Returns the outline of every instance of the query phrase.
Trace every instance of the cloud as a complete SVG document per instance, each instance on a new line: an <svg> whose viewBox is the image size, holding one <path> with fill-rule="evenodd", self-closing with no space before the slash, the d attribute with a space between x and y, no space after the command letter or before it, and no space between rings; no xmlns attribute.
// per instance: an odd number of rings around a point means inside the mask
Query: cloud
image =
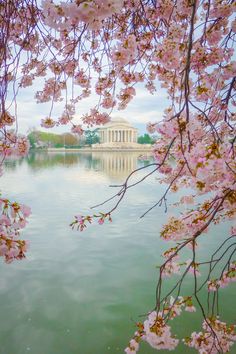
<svg viewBox="0 0 236 354"><path fill-rule="evenodd" d="M163 117L163 111L155 110L144 110L143 111L141 107L137 107L134 109L129 108L123 111L118 111L117 115L115 112L111 115L114 117L117 116L122 117L134 124L137 123L142 124L146 124L149 122L154 122L161 121Z"/></svg>
<svg viewBox="0 0 236 354"><path fill-rule="evenodd" d="M122 117L130 121L132 124L141 126L141 131L145 130L145 126L149 122L161 121L164 109L168 106L168 101L166 92L164 89L158 88L154 95L152 95L145 89L144 85L138 85L136 89L136 95L125 110L120 110L114 109L111 114L112 117L118 116ZM40 85L37 85L37 87L33 86L20 91L17 97L17 106L12 105L11 111L15 116L15 106L17 109L18 125L20 133L27 133L31 128L42 129L40 123L41 119L46 117L49 115L51 108L51 102L41 104L37 104L35 98L34 99L35 92ZM75 119L75 123L79 123L81 116L90 111L90 109L96 105L99 97L93 94L89 97L80 101L77 105ZM53 106L52 117L56 119L60 116L64 108L65 100L61 102L54 102ZM56 132L64 132L69 130L71 128L62 126L63 127L55 128L49 131ZM7 104L11 104L9 100Z"/></svg>

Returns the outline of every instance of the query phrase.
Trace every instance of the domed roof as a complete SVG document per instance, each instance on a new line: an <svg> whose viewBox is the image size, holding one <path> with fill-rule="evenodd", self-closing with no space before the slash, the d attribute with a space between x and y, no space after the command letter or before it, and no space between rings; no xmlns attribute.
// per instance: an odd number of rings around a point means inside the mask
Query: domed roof
<svg viewBox="0 0 236 354"><path fill-rule="evenodd" d="M119 122L126 123L130 124L127 120L121 117L113 117L115 118L111 118L111 122Z"/></svg>
<svg viewBox="0 0 236 354"><path fill-rule="evenodd" d="M121 117L115 117L110 119L112 120L103 126L106 127L108 127L116 125L123 125L131 127L132 126L130 122L129 122L125 119Z"/></svg>

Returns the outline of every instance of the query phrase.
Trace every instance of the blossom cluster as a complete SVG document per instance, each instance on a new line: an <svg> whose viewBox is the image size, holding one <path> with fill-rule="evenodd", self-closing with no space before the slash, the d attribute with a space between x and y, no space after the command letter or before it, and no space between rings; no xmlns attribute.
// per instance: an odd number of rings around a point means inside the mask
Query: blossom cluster
<svg viewBox="0 0 236 354"><path fill-rule="evenodd" d="M184 196L180 197L178 205L186 207L179 217L172 216L162 228L161 235L163 240L174 242L177 246L165 253L165 266L160 268L160 283L164 277L180 273L181 262L177 250L190 245L193 258L183 263L194 276L199 275L199 264L196 259L196 238L205 236L211 224L234 219L236 214L236 180L235 148L236 116L234 109L236 105L235 94L236 89L234 47L236 31L236 22L233 15L236 9L236 2L224 0L200 1L179 0L174 2L167 0L146 1L138 0L79 0L63 1L43 0L40 7L34 2L15 0L4 6L0 6L0 17L4 18L2 32L3 54L0 58L1 69L0 154L3 158L14 153L22 155L28 152L28 141L9 128L17 127L17 119L4 108L11 102L10 107L14 107L10 92L12 87L19 89L32 86L37 78L44 78L44 85L34 94L38 103L66 101L63 112L58 119L53 118L53 103L49 115L40 121L43 127L50 128L59 125L70 125L73 133L83 134L82 123L88 127L108 123L112 108L125 109L136 94L136 88L140 83L152 94L158 91L157 80L165 90L171 103L165 110L161 121L148 123L147 130L158 137L153 149L153 155L159 182L167 185L165 194L156 205L166 202L168 193L184 189ZM157 349L174 349L179 342L172 334L167 319L172 319L181 313L183 306L194 313L195 308L189 299L170 299L168 305L160 290L157 302L163 306L162 311L152 312L140 327L127 348L125 353L136 353L141 338ZM202 332L194 333L184 342L203 353L228 351L235 339L232 328L219 320L205 319ZM232 258L220 278L215 280L209 278L208 291L214 291L235 280L235 264ZM102 225L106 219L111 220L111 211L91 216L76 216L71 226L81 231L96 219ZM81 117L81 124L73 122L78 102L90 96L94 91L98 96L98 100L88 113ZM18 230L11 227L12 223L19 226L17 214L10 218L8 209L4 206L2 210L2 237L13 237ZM19 244L2 242L2 253L11 252L6 257L7 261L21 256L24 251L16 251ZM122 198L124 189L129 188L128 179L116 196Z"/></svg>
<svg viewBox="0 0 236 354"><path fill-rule="evenodd" d="M24 240L19 239L20 230L26 226L27 220L30 214L30 208L23 204L19 204L15 202L11 202L7 199L0 196L0 256L4 258L6 263L10 263L15 259L20 259L24 258L28 247L28 242ZM10 156L19 157L25 156L29 150L29 141L25 136L15 133L13 127L16 121L16 119L7 111L3 111L0 115L0 177L3 172L2 165L5 158Z"/></svg>
<svg viewBox="0 0 236 354"><path fill-rule="evenodd" d="M221 321L217 318L208 318L203 321L202 328L202 332L193 332L190 337L184 339L184 343L189 347L197 349L199 353L204 354L212 353L213 354L221 353L225 353L229 352L231 347L235 343L236 339L235 325L228 325L224 322Z"/></svg>
<svg viewBox="0 0 236 354"><path fill-rule="evenodd" d="M95 109L92 109L89 114L84 115L82 118L83 123L87 125L87 126L102 125L110 121L110 118L108 114L106 113L99 113L99 111Z"/></svg>
<svg viewBox="0 0 236 354"><path fill-rule="evenodd" d="M44 0L42 4L43 13L45 17L45 24L54 29L61 31L71 29L76 26L80 24L81 22L89 26L90 29L95 30L100 29L103 24L103 21L105 18L110 16L121 11L123 5L123 1L117 0L107 0L101 1L97 0L79 1L72 2L68 3L64 1L59 4L61 5L56 4L52 1Z"/></svg>
<svg viewBox="0 0 236 354"><path fill-rule="evenodd" d="M163 253L162 255L166 260L164 264L164 266L162 270L162 276L164 277L168 277L172 275L173 274L180 274L180 265L178 261L179 261L179 256L177 253L177 247L173 247Z"/></svg>
<svg viewBox="0 0 236 354"><path fill-rule="evenodd" d="M24 136L19 134L17 135L12 131L11 130L7 130L5 135L2 137L0 137L0 158L3 159L7 156L9 156L13 155L17 157L18 156L24 156L28 153L29 149L29 143L28 139Z"/></svg>
<svg viewBox="0 0 236 354"><path fill-rule="evenodd" d="M83 135L84 130L83 129L81 125L79 124L75 125L74 124L72 128L71 129L72 133L80 135Z"/></svg>
<svg viewBox="0 0 236 354"><path fill-rule="evenodd" d="M55 126L56 124L56 123L52 118L48 117L45 117L47 118L41 120L41 126L45 128L51 128Z"/></svg>
<svg viewBox="0 0 236 354"><path fill-rule="evenodd" d="M133 339L129 343L128 347L125 350L126 354L133 354L137 352L139 348L139 344L140 340L146 341L149 345L157 350L171 350L175 349L179 342L179 340L172 335L170 326L166 324L161 313L157 314L158 312L154 311L149 314L147 318L143 324L138 323L138 330L135 334Z"/></svg>
<svg viewBox="0 0 236 354"><path fill-rule="evenodd" d="M183 306L186 311L193 312L197 311L193 305L191 297L179 297L175 299L171 297L168 305L166 301L163 311L155 312L157 311L152 311L148 316L144 323L137 323L138 328L125 351L128 354L135 354L139 349L141 340L148 342L152 347L158 350L171 350L175 349L179 342L177 338L171 334L171 327L166 322L167 320L164 314L168 314L170 319L172 319L181 314ZM190 337L187 337L183 339L184 344L197 350L198 350L199 354L206 354L211 353L216 354L220 352L224 353L229 352L230 348L236 340L235 325L229 325L215 317L204 318L201 332L193 332Z"/></svg>
<svg viewBox="0 0 236 354"><path fill-rule="evenodd" d="M110 213L98 213L100 214L95 214L91 216L90 215L84 216L80 215L76 215L73 222L69 225L73 228L71 229L77 228L77 230L82 231L86 228L88 224L90 224L95 220L97 220L98 224L101 225L103 224L105 220L107 220L112 223L112 219Z"/></svg>
<svg viewBox="0 0 236 354"><path fill-rule="evenodd" d="M169 218L167 223L163 225L160 234L163 239L167 241L183 241L187 239L191 240L191 238L199 233L207 232L208 230L206 225L212 217L215 210L222 204L224 207L225 212L215 218L215 223L222 219L226 219L232 220L236 212L236 194L231 185L231 187L223 191L220 196L219 189L217 194L210 200L206 200L198 207L195 210L191 209L182 214L182 216L177 218L177 217L172 216ZM181 203L183 200L192 201L192 196L181 197Z"/></svg>
<svg viewBox="0 0 236 354"><path fill-rule="evenodd" d="M144 322L144 331L143 340L147 342L152 347L158 350L173 350L178 345L179 341L178 339L174 338L172 334L171 333L171 328L165 322L162 316L158 315L155 311L153 311Z"/></svg>
<svg viewBox="0 0 236 354"><path fill-rule="evenodd" d="M188 312L195 312L196 308L193 306L192 297L182 297L180 296L177 298L170 297L170 299L164 303L163 310L158 312L153 310L148 316L146 320L142 323L137 323L138 328L125 351L128 354L136 353L139 349L139 344L141 340L146 341L149 345L157 350L174 350L180 341L171 333L171 329L170 325L167 325L167 319L173 319L181 314L183 308Z"/></svg>
<svg viewBox="0 0 236 354"><path fill-rule="evenodd" d="M216 291L220 288L224 288L228 286L231 283L236 281L236 260L229 265L229 266L227 270L223 271L222 276L221 275L220 279L212 279L208 281L208 291Z"/></svg>
<svg viewBox="0 0 236 354"><path fill-rule="evenodd" d="M13 155L18 156L23 156L27 154L29 149L29 143L28 139L24 136L19 134L16 134L14 131L13 126L16 120L8 111L1 112L0 110L0 133L4 131L4 134L0 134L0 158L1 160L5 158L7 156Z"/></svg>
<svg viewBox="0 0 236 354"><path fill-rule="evenodd" d="M15 259L21 259L25 257L25 253L28 248L28 242L24 240L20 240L19 237L20 230L26 226L27 220L31 212L29 207L19 203L15 202L10 202L8 199L0 198L0 256L4 257L6 263L10 263Z"/></svg>

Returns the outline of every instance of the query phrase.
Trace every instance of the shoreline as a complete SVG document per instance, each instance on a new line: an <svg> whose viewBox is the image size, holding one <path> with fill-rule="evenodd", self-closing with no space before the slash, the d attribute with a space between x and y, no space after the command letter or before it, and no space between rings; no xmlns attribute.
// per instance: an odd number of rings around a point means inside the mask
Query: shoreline
<svg viewBox="0 0 236 354"><path fill-rule="evenodd" d="M115 148L80 148L82 149L74 148L75 149L71 148L66 149L64 148L49 148L42 151L53 152L64 152L62 153L71 152L150 152L151 154L152 148L153 147L139 148L117 148L113 147Z"/></svg>

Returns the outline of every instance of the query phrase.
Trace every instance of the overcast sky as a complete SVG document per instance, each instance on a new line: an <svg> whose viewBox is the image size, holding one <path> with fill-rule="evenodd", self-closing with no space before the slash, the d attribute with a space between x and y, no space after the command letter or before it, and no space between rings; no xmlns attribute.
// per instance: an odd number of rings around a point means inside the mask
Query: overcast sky
<svg viewBox="0 0 236 354"><path fill-rule="evenodd" d="M153 96L143 87L140 84L136 89L136 95L125 110L113 110L111 117L121 117L126 119L136 127L139 129L139 135L145 133L146 129L146 124L149 122L161 121L163 112L168 105L167 95L165 90L159 88ZM59 133L65 132L71 129L68 127L63 126L47 130L43 129L40 125L41 119L48 116L50 109L50 103L42 104L37 104L34 98L35 93L39 85L35 85L21 90L17 98L17 111L19 132L25 134L32 128ZM79 102L77 106L75 118L75 123L80 123L80 117L96 105L97 99L97 95L93 95L88 98ZM63 111L64 102L55 102L52 117L53 119L57 119ZM14 114L14 108L11 106L11 113Z"/></svg>

